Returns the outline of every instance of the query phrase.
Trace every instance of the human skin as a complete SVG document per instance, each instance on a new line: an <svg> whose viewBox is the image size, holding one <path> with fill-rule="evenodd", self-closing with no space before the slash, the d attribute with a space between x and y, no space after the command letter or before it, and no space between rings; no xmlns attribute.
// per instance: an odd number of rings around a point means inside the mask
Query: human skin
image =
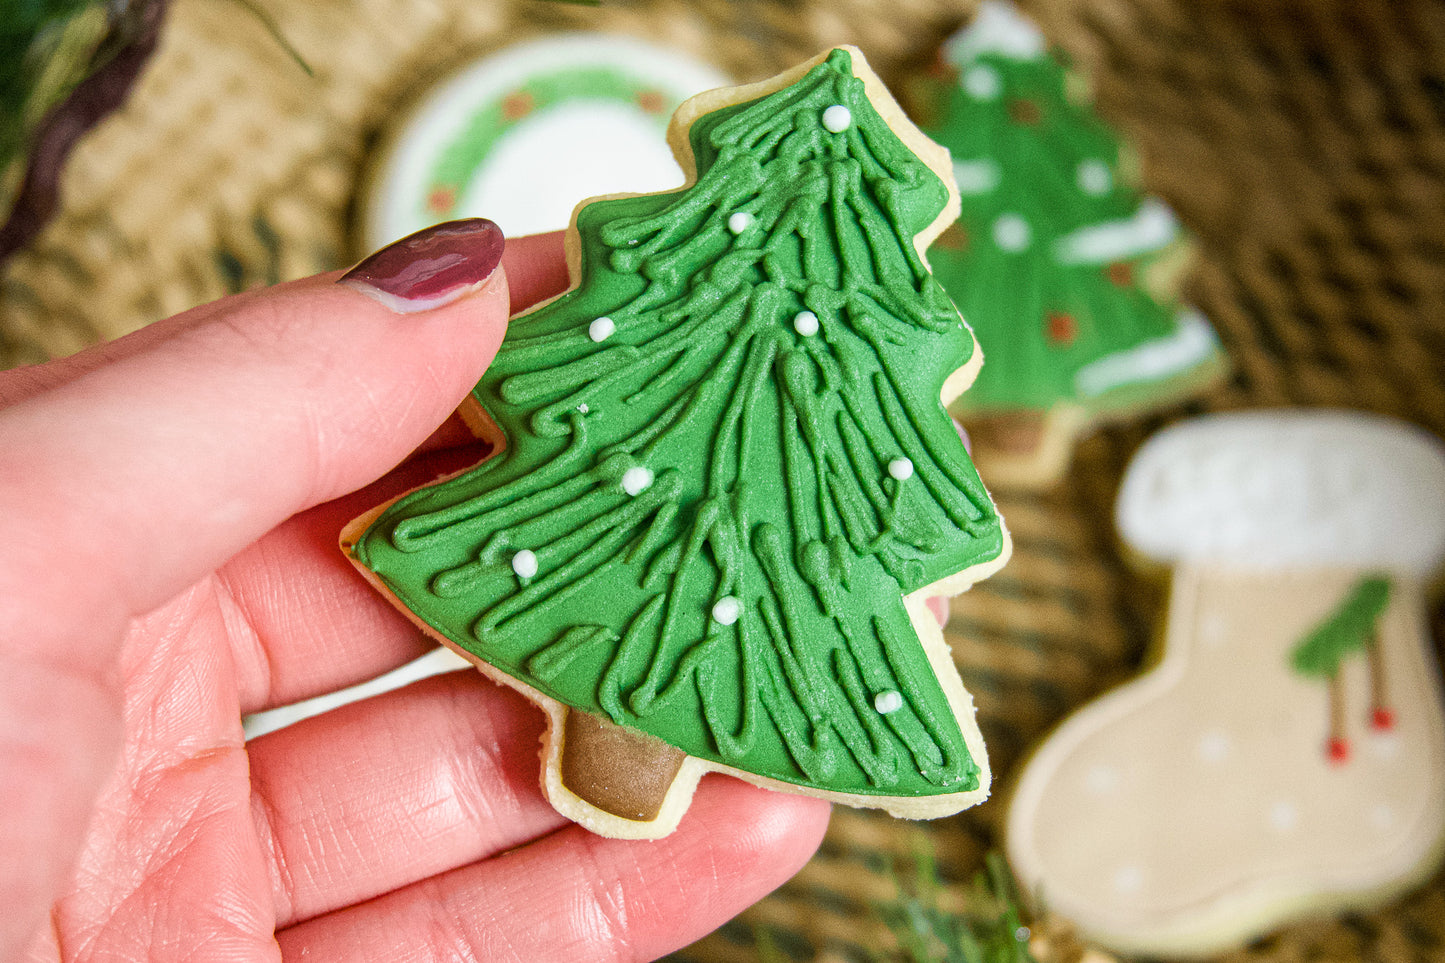
<svg viewBox="0 0 1445 963"><path fill-rule="evenodd" d="M52 364L0 374L0 960L89 960L650 960L702 936L784 881L812 855L826 826L828 806L813 798L769 792L723 776L706 777L678 832L656 843L602 839L566 822L542 799L535 773L543 714L515 693L467 671L429 679L244 742L240 717L374 677L426 651L432 643L358 576L336 546L338 530L365 509L465 462L469 437L450 414L494 356L509 314L567 285L558 234L509 241L500 268L475 292L431 309L401 315L328 275L238 295L158 323L132 336Z"/></svg>

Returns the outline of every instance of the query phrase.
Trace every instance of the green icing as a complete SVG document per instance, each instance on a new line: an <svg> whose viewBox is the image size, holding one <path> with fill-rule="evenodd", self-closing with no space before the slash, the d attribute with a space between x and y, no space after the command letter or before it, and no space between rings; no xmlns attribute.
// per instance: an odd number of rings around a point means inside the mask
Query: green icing
<svg viewBox="0 0 1445 963"><path fill-rule="evenodd" d="M699 178L679 192L593 202L578 212L582 273L577 289L517 319L475 395L507 437L504 451L469 473L413 493L390 507L364 534L354 552L412 611L467 650L563 703L651 733L692 755L772 778L827 790L891 796L954 793L978 788L980 771L907 616L901 595L1001 555L1003 527L939 399L943 380L972 356L973 340L912 243L946 206L947 188L883 123L840 49L789 88L700 117L689 130ZM852 125L830 133L819 118L834 103L849 107ZM512 561L523 548L536 556L536 575L517 576ZM612 319L616 333L594 342L588 328L599 316ZM817 317L816 334L798 334L794 318L805 309ZM880 713L875 697L902 692L902 707ZM900 481L888 467L904 457L913 467ZM753 221L736 233L728 221L741 211Z"/></svg>
<svg viewBox="0 0 1445 963"><path fill-rule="evenodd" d="M1331 678L1338 672L1341 663L1347 656L1363 650L1373 643L1380 618L1388 605L1391 589L1390 580L1381 576L1369 576L1359 580L1345 597L1291 652L1291 664L1295 671L1303 675Z"/></svg>
<svg viewBox="0 0 1445 963"><path fill-rule="evenodd" d="M1145 202L1122 177L1120 141L1089 108L1068 94L1065 68L1050 56L1018 58L982 51L960 65L958 75L920 81L918 100L927 119L923 130L952 151L962 196L961 217L928 253L933 270L977 335L987 360L975 386L953 406L959 414L1047 409L1064 400L1094 410L1167 400L1163 385L1203 380L1223 364L1213 333L1197 314L1158 300L1142 284L1146 273L1163 258L1177 253L1173 230L1160 230L1159 219L1170 217L1158 202ZM1141 218L1155 227L1137 232L1134 244L1121 256L1108 256L1096 245L1086 257L1076 247L1080 237ZM1181 318L1194 327L1181 334Z"/></svg>

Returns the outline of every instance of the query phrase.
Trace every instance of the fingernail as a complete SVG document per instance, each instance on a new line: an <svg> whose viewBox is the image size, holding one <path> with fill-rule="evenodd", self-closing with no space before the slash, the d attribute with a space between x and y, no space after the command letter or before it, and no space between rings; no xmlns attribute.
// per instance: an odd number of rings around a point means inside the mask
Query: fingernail
<svg viewBox="0 0 1445 963"><path fill-rule="evenodd" d="M433 309L452 302L477 289L490 278L500 263L505 244L501 228L486 218L472 218L443 223L424 229L391 244L366 258L337 281L353 288L399 313L414 313Z"/></svg>

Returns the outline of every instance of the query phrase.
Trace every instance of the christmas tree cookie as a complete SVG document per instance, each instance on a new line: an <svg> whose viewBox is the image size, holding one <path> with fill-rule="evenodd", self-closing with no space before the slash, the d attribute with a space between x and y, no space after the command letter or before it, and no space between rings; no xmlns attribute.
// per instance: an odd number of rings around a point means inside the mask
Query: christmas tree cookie
<svg viewBox="0 0 1445 963"><path fill-rule="evenodd" d="M1218 415L1177 424L1146 442L1126 472L1116 509L1123 540L1144 558L1173 566L1162 659L1149 673L1081 709L1044 743L1022 773L1007 816L1008 852L1023 887L1097 943L1121 952L1169 955L1221 952L1302 914L1368 907L1424 879L1438 862L1445 839L1445 708L1427 626L1425 589L1445 558L1445 445L1408 425L1361 413L1298 410Z"/></svg>
<svg viewBox="0 0 1445 963"><path fill-rule="evenodd" d="M925 133L950 149L961 198L961 215L928 253L932 268L980 339L988 361L975 386L952 407L971 432L976 460L992 484L1043 484L1057 479L1066 468L1074 440L1095 423L1163 406L1210 384L1224 372L1224 362L1216 337L1201 313L1177 301L1175 277L1188 256L1174 215L1157 199L1142 197L1130 181L1130 160L1115 134L1100 121L1060 62L1051 56L1038 29L1007 2L984 0L974 21L946 44L936 75L917 80L911 97Z"/></svg>
<svg viewBox="0 0 1445 963"><path fill-rule="evenodd" d="M675 828L702 773L720 770L756 783L919 818L950 814L987 796L990 775L971 705L924 598L957 593L1003 565L1009 538L943 406L971 381L981 361L969 330L927 268L922 251L957 212L946 154L909 124L855 49L842 47L763 84L709 92L684 103L668 132L688 182L676 192L595 199L577 208L569 234L570 291L512 321L504 345L462 412L500 451L475 469L407 495L352 523L342 542L362 570L430 632L547 710L550 726L543 750L543 787L558 810L601 834L655 838Z"/></svg>

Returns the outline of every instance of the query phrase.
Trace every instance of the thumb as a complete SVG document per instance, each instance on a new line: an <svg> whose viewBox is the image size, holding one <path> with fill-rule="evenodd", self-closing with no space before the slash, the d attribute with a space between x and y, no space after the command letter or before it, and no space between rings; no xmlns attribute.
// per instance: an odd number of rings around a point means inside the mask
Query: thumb
<svg viewBox="0 0 1445 963"><path fill-rule="evenodd" d="M396 465L448 416L490 362L504 333L509 308L501 232L491 221L471 220L440 226L389 246L342 277L313 278L208 305L87 360L0 377L0 395L23 399L0 410L0 724L0 784L9 790L0 838L4 872L0 872L0 958L7 958L39 921L68 869L115 746L114 668L128 622L172 597L292 514L357 488Z"/></svg>
<svg viewBox="0 0 1445 963"><path fill-rule="evenodd" d="M504 241L495 223L479 219L440 225L387 247L341 278L315 277L200 308L163 337L0 410L0 533L0 599L0 639L45 650L59 642L151 609L295 512L362 486L397 464L452 411L489 363L506 329L508 290L500 264Z"/></svg>

